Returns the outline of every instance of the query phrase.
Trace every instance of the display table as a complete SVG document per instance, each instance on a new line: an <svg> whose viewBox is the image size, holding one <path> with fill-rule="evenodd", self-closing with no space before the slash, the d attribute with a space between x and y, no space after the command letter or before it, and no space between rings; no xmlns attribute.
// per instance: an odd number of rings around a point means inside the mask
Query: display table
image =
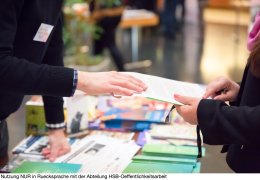
<svg viewBox="0 0 260 180"><path fill-rule="evenodd" d="M133 68L146 67L151 65L151 61L149 60L142 61L138 61L139 59L139 51L138 53L139 47L139 29L143 27L146 27L155 26L159 24L159 20L158 16L154 13L146 10L125 10L123 14L123 16L120 25L121 28L131 28L131 41L132 59L132 63L126 64L126 68L129 69Z"/></svg>

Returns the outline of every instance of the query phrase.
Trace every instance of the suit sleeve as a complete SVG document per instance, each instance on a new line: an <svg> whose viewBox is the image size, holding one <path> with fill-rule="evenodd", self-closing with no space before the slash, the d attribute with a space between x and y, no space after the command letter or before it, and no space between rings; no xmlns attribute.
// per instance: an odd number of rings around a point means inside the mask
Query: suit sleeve
<svg viewBox="0 0 260 180"><path fill-rule="evenodd" d="M71 92L73 88L73 84L74 70L69 68L53 66L45 64L36 64L29 61L20 57L14 57L14 43L17 27L17 21L19 18L19 12L21 11L23 4L23 0L1 0L0 11L0 83L1 85L0 92L3 93L26 95L39 95L56 96L60 97L65 96L71 96Z"/></svg>
<svg viewBox="0 0 260 180"><path fill-rule="evenodd" d="M251 144L259 144L259 140L260 132L259 128L260 126L260 106L251 107L245 106L238 107L234 106L229 106L223 102L214 100L202 99L199 104L197 113L198 119L198 123L201 129L203 135L203 139L205 143L213 145L236 144L246 145Z"/></svg>
<svg viewBox="0 0 260 180"><path fill-rule="evenodd" d="M48 96L43 96L44 105L46 121L46 126L49 128L60 128L64 127L64 118L63 103L63 99L62 97ZM55 27L51 42L50 43L42 63L54 66L63 66L63 50L62 29L62 21L61 17L60 17Z"/></svg>

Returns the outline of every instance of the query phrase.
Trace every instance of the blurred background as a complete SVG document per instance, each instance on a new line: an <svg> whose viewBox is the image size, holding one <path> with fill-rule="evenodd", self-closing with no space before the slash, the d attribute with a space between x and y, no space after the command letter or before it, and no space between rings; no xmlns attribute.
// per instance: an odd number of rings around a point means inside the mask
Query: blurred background
<svg viewBox="0 0 260 180"><path fill-rule="evenodd" d="M245 0L123 0L92 1L90 0L66 0L64 7L64 59L66 66L87 71L106 71L110 70L131 71L155 75L176 80L207 84L219 76L226 76L236 81L240 81L247 60L248 52L246 48L247 34L252 23L253 17L260 5L260 0L255 1ZM221 146L206 146L207 150L206 156L201 160L202 164L201 173L219 172L226 173L232 172L225 163L225 154L220 154ZM14 147L24 136L24 125L25 119L24 104L18 112L9 117L9 133L16 132L10 138L10 149ZM24 102L30 98L26 96Z"/></svg>

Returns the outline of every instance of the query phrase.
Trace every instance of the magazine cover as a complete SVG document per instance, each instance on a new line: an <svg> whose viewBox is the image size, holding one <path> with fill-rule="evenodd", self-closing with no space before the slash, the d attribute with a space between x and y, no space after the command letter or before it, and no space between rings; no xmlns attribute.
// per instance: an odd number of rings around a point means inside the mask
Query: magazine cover
<svg viewBox="0 0 260 180"><path fill-rule="evenodd" d="M64 112L66 125L67 133L72 134L80 133L88 128L88 121L96 118L97 97L93 96L88 96L85 94L77 91L77 93L72 97L68 98L64 98ZM33 135L38 135L42 136L47 134L47 129L45 125L45 119L44 106L43 101L41 96L33 96L26 104L26 136Z"/></svg>
<svg viewBox="0 0 260 180"><path fill-rule="evenodd" d="M119 99L111 97L112 96L103 96L99 98L99 99L97 108L100 114L101 115L99 119L102 121L112 121L110 120L117 121L141 121L153 123L164 123L165 119L168 114L171 107L171 104L164 102L149 99L142 97L124 97Z"/></svg>
<svg viewBox="0 0 260 180"><path fill-rule="evenodd" d="M118 139L120 139L128 141L132 140L132 139L134 136L134 132L125 132L111 131L101 130L103 131L99 130L94 130L90 131L88 135L100 135L104 136L111 137Z"/></svg>
<svg viewBox="0 0 260 180"><path fill-rule="evenodd" d="M88 96L84 93L79 91L76 91L75 95L72 97L67 99L67 133L72 134L78 133L87 129L89 121L96 117L95 116L97 99L97 98L93 96Z"/></svg>
<svg viewBox="0 0 260 180"><path fill-rule="evenodd" d="M80 171L82 165L80 164L59 163L42 162L38 162L24 161L23 163L13 170L10 172L15 173L76 173Z"/></svg>
<svg viewBox="0 0 260 180"><path fill-rule="evenodd" d="M31 135L20 142L12 151L13 154L20 154L18 155L28 156L26 155L36 158L41 159L43 158L41 153L43 148L47 147L48 145L48 136L33 136ZM70 145L73 145L79 139L73 138L68 138L68 141Z"/></svg>
<svg viewBox="0 0 260 180"><path fill-rule="evenodd" d="M43 104L42 97L40 96L33 96L28 102L27 101L25 106L26 120L26 135L42 135L46 134L47 130L46 126L45 125L45 117Z"/></svg>

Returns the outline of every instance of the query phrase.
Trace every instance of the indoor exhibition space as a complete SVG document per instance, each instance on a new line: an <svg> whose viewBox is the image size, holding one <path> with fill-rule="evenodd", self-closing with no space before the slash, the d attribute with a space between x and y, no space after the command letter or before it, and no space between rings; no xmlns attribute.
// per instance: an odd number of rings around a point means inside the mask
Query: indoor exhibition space
<svg viewBox="0 0 260 180"><path fill-rule="evenodd" d="M19 1L1 0L0 11L0 164L1 172L22 173L107 173L112 174L141 173L145 174L192 173L260 173L259 139L260 119L260 34L260 0L63 0L27 0Z"/></svg>

